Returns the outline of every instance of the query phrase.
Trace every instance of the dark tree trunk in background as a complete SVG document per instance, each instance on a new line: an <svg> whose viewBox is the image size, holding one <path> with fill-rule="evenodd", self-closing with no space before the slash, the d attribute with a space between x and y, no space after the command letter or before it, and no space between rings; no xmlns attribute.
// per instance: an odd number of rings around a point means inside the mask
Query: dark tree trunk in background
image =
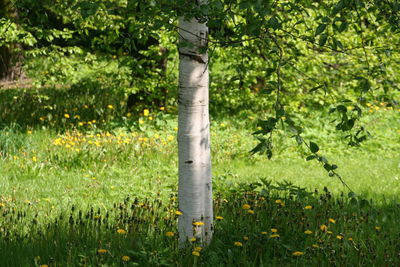
<svg viewBox="0 0 400 267"><path fill-rule="evenodd" d="M8 46L0 46L0 81L8 81L23 78L22 66L22 62L23 56L22 58L21 52L18 52L19 48L17 44L11 44ZM12 19L15 21L17 18L17 11L12 6L10 0L0 0L0 17L4 17Z"/></svg>

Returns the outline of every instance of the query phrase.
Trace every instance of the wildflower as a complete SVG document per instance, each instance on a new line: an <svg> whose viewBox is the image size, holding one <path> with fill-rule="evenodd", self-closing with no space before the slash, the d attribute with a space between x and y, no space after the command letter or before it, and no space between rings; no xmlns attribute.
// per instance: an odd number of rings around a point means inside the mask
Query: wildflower
<svg viewBox="0 0 400 267"><path fill-rule="evenodd" d="M273 228L272 227L271 232L276 233L279 231L275 228Z"/></svg>
<svg viewBox="0 0 400 267"><path fill-rule="evenodd" d="M267 235L267 232L263 231L265 232L261 232L262 235Z"/></svg>
<svg viewBox="0 0 400 267"><path fill-rule="evenodd" d="M225 127L226 125L223 123L220 124L221 127Z"/></svg>
<svg viewBox="0 0 400 267"><path fill-rule="evenodd" d="M265 197L260 197L259 200L264 201L265 199Z"/></svg>
<svg viewBox="0 0 400 267"><path fill-rule="evenodd" d="M174 139L174 137L170 135L167 137L168 141L173 141Z"/></svg>
<svg viewBox="0 0 400 267"><path fill-rule="evenodd" d="M377 226L375 226L375 230L378 231L382 230L381 229L381 227Z"/></svg>
<svg viewBox="0 0 400 267"><path fill-rule="evenodd" d="M320 226L320 230L324 232L326 232L328 228L327 227L327 226L323 224L323 225Z"/></svg>
<svg viewBox="0 0 400 267"><path fill-rule="evenodd" d="M245 203L242 207L242 209L248 210L252 207L250 205L246 204Z"/></svg>
<svg viewBox="0 0 400 267"><path fill-rule="evenodd" d="M341 235L337 235L336 238L340 240L344 239L343 238L343 236Z"/></svg>
<svg viewBox="0 0 400 267"><path fill-rule="evenodd" d="M249 237L248 236L244 236L243 238L245 241L249 240Z"/></svg>
<svg viewBox="0 0 400 267"><path fill-rule="evenodd" d="M349 241L353 241L353 238L349 237L348 240Z"/></svg>
<svg viewBox="0 0 400 267"><path fill-rule="evenodd" d="M197 238L193 237L188 240L191 242L195 242L197 240L195 239Z"/></svg>
<svg viewBox="0 0 400 267"><path fill-rule="evenodd" d="M166 110L165 109L165 107L160 107L159 109L162 111Z"/></svg>
<svg viewBox="0 0 400 267"><path fill-rule="evenodd" d="M106 249L99 249L97 250L98 254L104 254L108 252L108 250Z"/></svg>
<svg viewBox="0 0 400 267"><path fill-rule="evenodd" d="M237 246L242 247L243 245L241 242L237 241L235 241L234 244L234 246Z"/></svg>
<svg viewBox="0 0 400 267"><path fill-rule="evenodd" d="M107 108L110 109L114 109L114 106L112 105L107 105Z"/></svg>
<svg viewBox="0 0 400 267"><path fill-rule="evenodd" d="M4 203L0 203L0 207L5 207L5 204Z"/></svg>
<svg viewBox="0 0 400 267"><path fill-rule="evenodd" d="M75 115L74 118L79 120L81 118L80 115Z"/></svg>
<svg viewBox="0 0 400 267"><path fill-rule="evenodd" d="M326 233L331 235L333 232L331 231L326 231L328 232Z"/></svg>
<svg viewBox="0 0 400 267"><path fill-rule="evenodd" d="M143 111L143 115L147 117L149 114L149 110L148 109L144 109Z"/></svg>
<svg viewBox="0 0 400 267"><path fill-rule="evenodd" d="M84 124L84 122L79 122L78 124L79 126L83 126Z"/></svg>
<svg viewBox="0 0 400 267"><path fill-rule="evenodd" d="M333 223L337 223L336 222L334 219L330 218L329 217L329 222Z"/></svg>
<svg viewBox="0 0 400 267"><path fill-rule="evenodd" d="M311 210L313 207L310 205L308 205L304 207L304 209L309 210Z"/></svg>
<svg viewBox="0 0 400 267"><path fill-rule="evenodd" d="M28 129L27 134L32 134L32 132L33 131L29 130Z"/></svg>
<svg viewBox="0 0 400 267"><path fill-rule="evenodd" d="M174 233L172 232L166 232L165 236L166 235L168 237L173 237L174 235Z"/></svg>
<svg viewBox="0 0 400 267"><path fill-rule="evenodd" d="M282 200L278 199L276 200L275 201L276 204L281 204L282 202Z"/></svg>
<svg viewBox="0 0 400 267"><path fill-rule="evenodd" d="M33 156L35 157L32 157L32 161L35 162L37 161L37 157Z"/></svg>
<svg viewBox="0 0 400 267"><path fill-rule="evenodd" d="M200 251L204 248L198 246L194 247L194 251L200 252Z"/></svg>
<svg viewBox="0 0 400 267"><path fill-rule="evenodd" d="M304 255L304 252L296 251L291 254L294 256L299 256Z"/></svg>
<svg viewBox="0 0 400 267"><path fill-rule="evenodd" d="M132 116L132 112L131 114L130 112L126 114L126 118L127 116L128 118Z"/></svg>
<svg viewBox="0 0 400 267"><path fill-rule="evenodd" d="M151 116L148 117L149 120L153 120L153 117Z"/></svg>
<svg viewBox="0 0 400 267"><path fill-rule="evenodd" d="M178 216L184 214L180 211L175 211L175 214L178 215Z"/></svg>
<svg viewBox="0 0 400 267"><path fill-rule="evenodd" d="M316 244L313 244L312 247L314 248L318 248L320 247Z"/></svg>
<svg viewBox="0 0 400 267"><path fill-rule="evenodd" d="M250 214L254 214L254 210L250 210L249 208L248 213Z"/></svg>
<svg viewBox="0 0 400 267"><path fill-rule="evenodd" d="M222 220L225 219L221 216L216 216L216 220Z"/></svg>
<svg viewBox="0 0 400 267"><path fill-rule="evenodd" d="M122 256L122 258L121 259L126 262L130 261L130 257L128 256Z"/></svg>
<svg viewBox="0 0 400 267"><path fill-rule="evenodd" d="M139 120L139 124L143 124L145 122L143 120Z"/></svg>
<svg viewBox="0 0 400 267"><path fill-rule="evenodd" d="M43 264L38 266L42 267L48 267L48 265L46 264Z"/></svg>
<svg viewBox="0 0 400 267"><path fill-rule="evenodd" d="M200 255L201 254L197 251L193 251L192 254L193 255L199 257Z"/></svg>
<svg viewBox="0 0 400 267"><path fill-rule="evenodd" d="M126 234L126 230L122 229L118 229L117 232L119 234Z"/></svg>
<svg viewBox="0 0 400 267"><path fill-rule="evenodd" d="M304 233L308 235L309 235L313 233L312 231L308 230L304 231Z"/></svg>
<svg viewBox="0 0 400 267"><path fill-rule="evenodd" d="M64 113L64 117L68 119L69 117L70 119L70 115L66 113L65 115Z"/></svg>
<svg viewBox="0 0 400 267"><path fill-rule="evenodd" d="M193 222L193 225L196 226L200 226L204 225L204 222L199 221L197 222Z"/></svg>
<svg viewBox="0 0 400 267"><path fill-rule="evenodd" d="M281 236L278 234L272 234L271 233L270 238L278 238Z"/></svg>

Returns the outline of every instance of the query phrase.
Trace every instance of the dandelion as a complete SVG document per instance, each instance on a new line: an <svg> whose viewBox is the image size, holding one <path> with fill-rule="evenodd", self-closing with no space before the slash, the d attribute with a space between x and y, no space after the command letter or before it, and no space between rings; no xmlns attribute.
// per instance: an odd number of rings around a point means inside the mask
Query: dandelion
<svg viewBox="0 0 400 267"><path fill-rule="evenodd" d="M254 214L254 210L248 210L249 215L250 214Z"/></svg>
<svg viewBox="0 0 400 267"><path fill-rule="evenodd" d="M153 120L153 117L151 116L148 117L149 120Z"/></svg>
<svg viewBox="0 0 400 267"><path fill-rule="evenodd" d="M75 115L74 118L79 120L81 118L80 115Z"/></svg>
<svg viewBox="0 0 400 267"><path fill-rule="evenodd" d="M46 264L43 264L38 266L42 267L48 267L48 265Z"/></svg>
<svg viewBox="0 0 400 267"><path fill-rule="evenodd" d="M28 129L27 134L32 134L32 132L33 131L29 130Z"/></svg>
<svg viewBox="0 0 400 267"><path fill-rule="evenodd" d="M349 241L353 241L353 238L349 237L348 240Z"/></svg>
<svg viewBox="0 0 400 267"><path fill-rule="evenodd" d="M127 233L126 230L122 229L118 229L117 232L119 234L126 234Z"/></svg>
<svg viewBox="0 0 400 267"><path fill-rule="evenodd" d="M114 109L114 106L112 105L107 105L107 108L110 109Z"/></svg>
<svg viewBox="0 0 400 267"><path fill-rule="evenodd" d="M303 232L306 234L309 235L313 233L311 230L307 230Z"/></svg>
<svg viewBox="0 0 400 267"><path fill-rule="evenodd" d="M149 110L148 109L144 109L143 111L143 115L147 117L149 114Z"/></svg>
<svg viewBox="0 0 400 267"><path fill-rule="evenodd" d="M243 238L246 242L247 240L248 242L249 238L248 236L244 236Z"/></svg>
<svg viewBox="0 0 400 267"><path fill-rule="evenodd" d="M175 215L179 215L177 216L184 214L180 211L175 211Z"/></svg>
<svg viewBox="0 0 400 267"><path fill-rule="evenodd" d="M221 127L225 127L226 125L223 123L220 124Z"/></svg>
<svg viewBox="0 0 400 267"><path fill-rule="evenodd" d="M194 251L200 252L200 251L204 248L198 246L194 247Z"/></svg>
<svg viewBox="0 0 400 267"><path fill-rule="evenodd" d="M272 227L271 232L276 233L279 231L275 228L273 228Z"/></svg>
<svg viewBox="0 0 400 267"><path fill-rule="evenodd" d="M323 225L320 226L320 230L324 232L326 232L328 228L327 226L323 224Z"/></svg>
<svg viewBox="0 0 400 267"><path fill-rule="evenodd" d="M242 209L247 210L248 210L252 207L250 205L246 204L245 203L242 207Z"/></svg>
<svg viewBox="0 0 400 267"><path fill-rule="evenodd" d="M174 233L172 232L166 232L165 236L166 235L168 237L173 237L174 235Z"/></svg>
<svg viewBox="0 0 400 267"><path fill-rule="evenodd" d="M33 156L35 157L32 157L32 161L35 162L37 162L37 157Z"/></svg>
<svg viewBox="0 0 400 267"><path fill-rule="evenodd" d="M5 203L1 203L0 201L0 207L5 207Z"/></svg>
<svg viewBox="0 0 400 267"><path fill-rule="evenodd" d="M104 254L108 252L108 250L106 249L99 249L97 250L98 254Z"/></svg>
<svg viewBox="0 0 400 267"><path fill-rule="evenodd" d="M121 260L122 258L122 261L126 262L130 261L130 257L128 256L122 256Z"/></svg>
<svg viewBox="0 0 400 267"><path fill-rule="evenodd" d="M298 251L296 251L291 254L294 256L299 256L304 255L304 252Z"/></svg>
<svg viewBox="0 0 400 267"><path fill-rule="evenodd" d="M68 119L69 117L70 119L70 115L66 113L65 115L64 113L64 117Z"/></svg>
<svg viewBox="0 0 400 267"><path fill-rule="evenodd" d="M199 221L197 222L193 222L193 225L196 226L200 226L204 225L204 222Z"/></svg>
<svg viewBox="0 0 400 267"><path fill-rule="evenodd" d="M337 235L336 238L340 240L344 239L343 238L343 236L341 235Z"/></svg>
<svg viewBox="0 0 400 267"><path fill-rule="evenodd" d="M268 233L264 231L260 233L263 235L267 235Z"/></svg>
<svg viewBox="0 0 400 267"><path fill-rule="evenodd" d="M143 120L139 120L139 124L143 124L145 122Z"/></svg>
<svg viewBox="0 0 400 267"><path fill-rule="evenodd" d="M331 231L327 231L327 234L331 235L333 232Z"/></svg>
<svg viewBox="0 0 400 267"><path fill-rule="evenodd" d="M195 242L197 239L194 237L193 237L188 240L191 242Z"/></svg>
<svg viewBox="0 0 400 267"><path fill-rule="evenodd" d="M264 201L265 199L265 197L259 197L259 200Z"/></svg>
<svg viewBox="0 0 400 267"><path fill-rule="evenodd" d="M222 220L225 219L221 216L216 216L216 220Z"/></svg>
<svg viewBox="0 0 400 267"><path fill-rule="evenodd" d="M304 207L304 209L309 210L311 210L313 207L310 205L308 205Z"/></svg>
<svg viewBox="0 0 400 267"><path fill-rule="evenodd" d="M334 219L330 218L329 217L329 222L332 223L336 223L336 221Z"/></svg>
<svg viewBox="0 0 400 267"><path fill-rule="evenodd" d="M234 246L242 247L243 245L241 242L237 241L235 241L234 244Z"/></svg>
<svg viewBox="0 0 400 267"><path fill-rule="evenodd" d="M173 141L174 139L174 137L170 135L167 137L168 142L169 141Z"/></svg>
<svg viewBox="0 0 400 267"><path fill-rule="evenodd" d="M375 230L378 231L382 230L381 229L381 227L377 226L375 226Z"/></svg>
<svg viewBox="0 0 400 267"><path fill-rule="evenodd" d="M200 255L201 254L197 251L193 251L192 254L193 255L199 257Z"/></svg>
<svg viewBox="0 0 400 267"><path fill-rule="evenodd" d="M278 238L281 236L278 234L274 234L270 235L270 238Z"/></svg>
<svg viewBox="0 0 400 267"><path fill-rule="evenodd" d="M166 110L165 109L165 107L160 107L159 109L162 111Z"/></svg>

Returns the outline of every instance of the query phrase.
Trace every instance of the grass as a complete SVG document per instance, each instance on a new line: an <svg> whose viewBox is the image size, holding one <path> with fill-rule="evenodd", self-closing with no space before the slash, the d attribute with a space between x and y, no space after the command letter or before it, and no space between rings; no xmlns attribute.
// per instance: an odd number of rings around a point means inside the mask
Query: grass
<svg viewBox="0 0 400 267"><path fill-rule="evenodd" d="M120 96L107 97L89 91L83 94L73 91L29 91L7 90L0 92L2 97L13 103L0 105L1 128L0 137L0 233L0 266L199 266L242 265L246 266L358 265L396 265L400 262L398 242L399 232L396 221L399 215L399 124L400 111L387 108L379 103L365 109L367 115L362 120L373 136L360 147L348 149L343 136L333 133L328 115L317 111L304 118L306 129L304 136L305 140L318 142L322 154L339 166L338 171L357 195L351 198L347 197L348 190L335 178L331 178L317 161L305 161L306 150L296 145L284 131L278 130L274 137L274 157L270 161L263 156L248 156L256 142L250 133L256 129L255 114L245 114L240 118L228 118L212 122L213 183L215 194L215 215L224 218L216 221L213 243L207 248L200 249L196 241L184 249L177 248L176 219L177 166L176 133L176 119L173 108L164 107L125 114ZM313 233L305 234L306 229Z"/></svg>

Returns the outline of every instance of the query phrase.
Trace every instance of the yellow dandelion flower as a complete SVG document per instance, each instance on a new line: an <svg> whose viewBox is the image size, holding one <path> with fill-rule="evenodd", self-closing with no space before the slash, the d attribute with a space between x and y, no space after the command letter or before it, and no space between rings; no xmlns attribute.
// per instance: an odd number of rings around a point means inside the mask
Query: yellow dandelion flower
<svg viewBox="0 0 400 267"><path fill-rule="evenodd" d="M193 222L193 225L196 226L200 226L204 225L204 222L199 221L197 222Z"/></svg>
<svg viewBox="0 0 400 267"><path fill-rule="evenodd" d="M343 238L343 236L341 235L337 235L336 238L340 240L344 239Z"/></svg>
<svg viewBox="0 0 400 267"><path fill-rule="evenodd" d="M0 207L5 207L5 203L1 203L0 201Z"/></svg>
<svg viewBox="0 0 400 267"><path fill-rule="evenodd" d="M146 116L150 115L149 114L149 110L148 109L144 109L143 111L143 115Z"/></svg>
<svg viewBox="0 0 400 267"><path fill-rule="evenodd" d="M245 203L242 207L242 209L248 210L252 207L250 205L246 204Z"/></svg>
<svg viewBox="0 0 400 267"><path fill-rule="evenodd" d="M172 232L166 232L165 236L166 235L168 237L173 237L174 235L174 233Z"/></svg>
<svg viewBox="0 0 400 267"><path fill-rule="evenodd" d="M294 256L299 256L304 255L304 252L298 251L296 251L291 254Z"/></svg>
<svg viewBox="0 0 400 267"><path fill-rule="evenodd" d="M70 119L70 115L66 113L65 115L64 113L64 117L68 119L69 117Z"/></svg>
<svg viewBox="0 0 400 267"><path fill-rule="evenodd" d="M313 233L311 230L307 230L303 232L306 234L309 235Z"/></svg>
<svg viewBox="0 0 400 267"><path fill-rule="evenodd" d="M28 129L27 134L32 134L32 132L33 131L29 130Z"/></svg>
<svg viewBox="0 0 400 267"><path fill-rule="evenodd" d="M122 261L126 262L130 261L130 257L125 255L126 256L122 256L121 260L122 258Z"/></svg>
<svg viewBox="0 0 400 267"><path fill-rule="evenodd" d="M165 107L160 107L159 109L162 111L166 110L165 109Z"/></svg>
<svg viewBox="0 0 400 267"><path fill-rule="evenodd" d="M320 226L320 230L326 232L328 228L327 226L323 224L323 225Z"/></svg>
<svg viewBox="0 0 400 267"><path fill-rule="evenodd" d="M244 236L243 238L245 241L249 240L249 237L248 236Z"/></svg>
<svg viewBox="0 0 400 267"><path fill-rule="evenodd" d="M327 234L331 234L330 235L334 233L331 231L327 231Z"/></svg>
<svg viewBox="0 0 400 267"><path fill-rule="evenodd" d="M278 199L276 200L275 201L276 204L281 204L282 202L282 200Z"/></svg>
<svg viewBox="0 0 400 267"><path fill-rule="evenodd" d="M173 141L174 139L174 137L170 135L167 137L168 142L169 141Z"/></svg>
<svg viewBox="0 0 400 267"><path fill-rule="evenodd" d="M220 124L221 127L225 127L226 125L223 123Z"/></svg>
<svg viewBox="0 0 400 267"><path fill-rule="evenodd" d="M32 161L35 162L37 162L37 157L33 156L35 157L32 157Z"/></svg>
<svg viewBox="0 0 400 267"><path fill-rule="evenodd" d="M188 240L191 242L195 242L197 239L194 237L193 237Z"/></svg>
<svg viewBox="0 0 400 267"><path fill-rule="evenodd" d="M175 214L178 215L178 216L184 214L180 211L175 211Z"/></svg>
<svg viewBox="0 0 400 267"><path fill-rule="evenodd" d="M46 264L43 264L38 266L42 267L48 267L48 265Z"/></svg>
<svg viewBox="0 0 400 267"><path fill-rule="evenodd" d="M114 109L114 106L112 105L107 105L107 108L110 109Z"/></svg>
<svg viewBox="0 0 400 267"><path fill-rule="evenodd" d="M237 241L235 241L234 244L234 246L237 246L242 247L243 245L241 242Z"/></svg>
<svg viewBox="0 0 400 267"><path fill-rule="evenodd" d="M128 118L132 116L132 113L128 112L126 115L127 118L128 116Z"/></svg>
<svg viewBox="0 0 400 267"><path fill-rule="evenodd" d="M259 197L259 200L264 201L265 199L265 197Z"/></svg>
<svg viewBox="0 0 400 267"><path fill-rule="evenodd" d="M200 252L200 251L204 248L198 246L194 247L194 251Z"/></svg>
<svg viewBox="0 0 400 267"><path fill-rule="evenodd" d="M270 238L278 238L281 236L278 234L272 234L271 233Z"/></svg>
<svg viewBox="0 0 400 267"><path fill-rule="evenodd" d="M309 210L311 210L313 207L310 205L308 205L304 207L304 209Z"/></svg>
<svg viewBox="0 0 400 267"><path fill-rule="evenodd" d="M75 115L74 118L79 120L81 118L80 115Z"/></svg>
<svg viewBox="0 0 400 267"><path fill-rule="evenodd" d="M216 216L216 220L222 220L225 219L221 216Z"/></svg>
<svg viewBox="0 0 400 267"><path fill-rule="evenodd" d="M122 229L118 229L117 232L119 234L126 234L127 233L126 230Z"/></svg>
<svg viewBox="0 0 400 267"><path fill-rule="evenodd" d="M272 227L271 232L276 233L279 231L275 228L273 228Z"/></svg>
<svg viewBox="0 0 400 267"><path fill-rule="evenodd" d="M143 124L145 122L143 120L139 120L139 124Z"/></svg>
<svg viewBox="0 0 400 267"><path fill-rule="evenodd" d="M250 210L249 208L248 213L250 214L254 214L254 210Z"/></svg>
<svg viewBox="0 0 400 267"><path fill-rule="evenodd" d="M334 219L330 218L329 217L329 222L332 223L336 223L336 221Z"/></svg>
<svg viewBox="0 0 400 267"><path fill-rule="evenodd" d="M104 254L108 252L108 250L106 249L99 249L97 250L98 254Z"/></svg>
<svg viewBox="0 0 400 267"><path fill-rule="evenodd" d="M268 233L264 231L260 233L263 235L267 235Z"/></svg>
<svg viewBox="0 0 400 267"><path fill-rule="evenodd" d="M199 257L200 255L201 254L197 251L192 251L192 255Z"/></svg>
<svg viewBox="0 0 400 267"><path fill-rule="evenodd" d="M381 229L381 227L377 226L375 226L375 230L378 231L382 230Z"/></svg>
<svg viewBox="0 0 400 267"><path fill-rule="evenodd" d="M351 238L348 238L348 241L353 241L353 238L349 237Z"/></svg>

